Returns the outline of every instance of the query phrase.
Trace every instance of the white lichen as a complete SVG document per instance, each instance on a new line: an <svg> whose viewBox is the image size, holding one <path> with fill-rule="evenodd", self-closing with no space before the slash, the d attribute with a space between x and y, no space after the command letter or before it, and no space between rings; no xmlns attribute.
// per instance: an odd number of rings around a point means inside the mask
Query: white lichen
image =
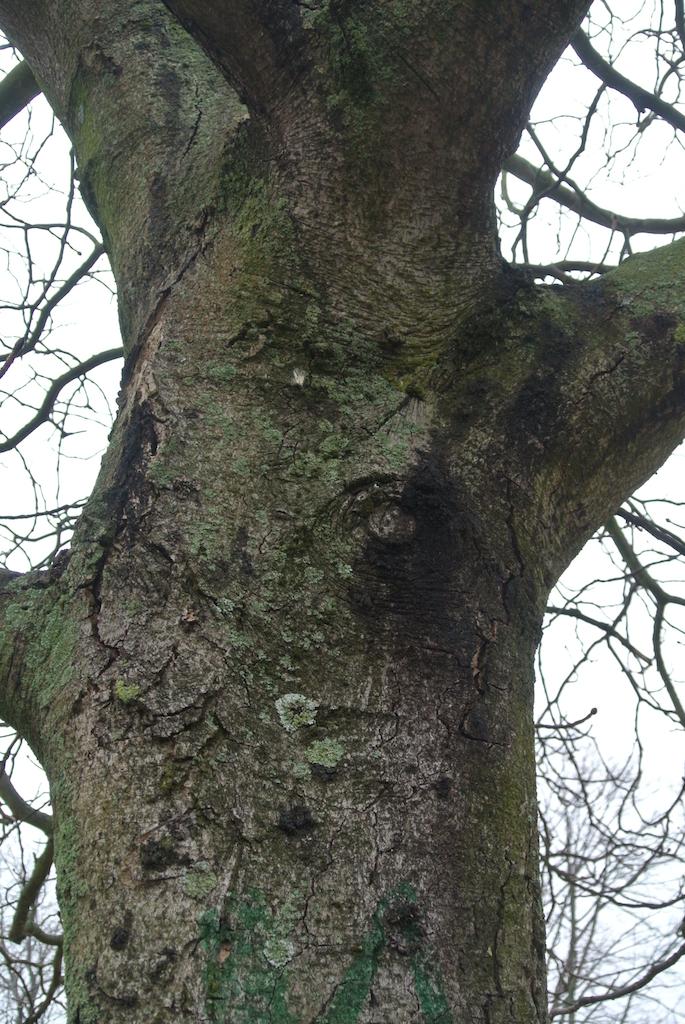
<svg viewBox="0 0 685 1024"><path fill-rule="evenodd" d="M317 702L303 694L297 693L286 693L277 699L275 704L282 727L288 732L292 733L305 726L310 726L315 723L318 706Z"/></svg>
<svg viewBox="0 0 685 1024"><path fill-rule="evenodd" d="M305 752L305 757L309 763L318 765L328 768L335 768L344 755L345 751L344 747L337 741L333 739L328 738L311 743Z"/></svg>
<svg viewBox="0 0 685 1024"><path fill-rule="evenodd" d="M263 948L263 954L268 963L275 968L282 968L293 959L296 951L294 944L288 939L278 936L273 936L268 939Z"/></svg>

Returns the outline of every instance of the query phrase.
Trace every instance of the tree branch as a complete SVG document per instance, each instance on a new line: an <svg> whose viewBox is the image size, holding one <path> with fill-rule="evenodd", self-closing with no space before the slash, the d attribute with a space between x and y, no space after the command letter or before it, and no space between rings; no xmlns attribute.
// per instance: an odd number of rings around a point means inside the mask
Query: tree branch
<svg viewBox="0 0 685 1024"><path fill-rule="evenodd" d="M117 282L124 343L134 345L134 336L153 314L163 294L197 252L205 211L217 198L223 178L226 142L245 114L229 84L158 0L124 0L106 5L77 0L72 3L14 0L0 0L0 26L29 62L55 112L66 127L75 145L82 194L104 237ZM158 197L153 215L150 206L152 196Z"/></svg>
<svg viewBox="0 0 685 1024"><path fill-rule="evenodd" d="M22 61L5 76L0 83L0 128L4 127L7 123L30 103L41 91L29 66L26 62Z"/></svg>
<svg viewBox="0 0 685 1024"><path fill-rule="evenodd" d="M66 566L62 564L49 571L32 571L22 575L0 568L0 719L12 726L38 753L41 747L44 712L43 694L48 687L67 677L70 655L69 643L60 650L54 639L60 632L45 628L49 622L56 623L62 614L62 590L59 579ZM64 629L69 629L65 612Z"/></svg>
<svg viewBox="0 0 685 1024"><path fill-rule="evenodd" d="M676 29L682 45L685 50L685 5L684 0L675 0L675 17Z"/></svg>
<svg viewBox="0 0 685 1024"><path fill-rule="evenodd" d="M274 104L280 94L285 94L293 88L302 69L302 60L298 56L304 45L299 3L267 2L263 0L235 0L229 5L218 5L210 0L164 0L165 4L224 72L254 113Z"/></svg>
<svg viewBox="0 0 685 1024"><path fill-rule="evenodd" d="M30 1015L23 1020L22 1024L37 1024L44 1015L50 1006L62 983L62 962L63 954L61 948L57 950L53 962L53 967L51 980L43 1001Z"/></svg>
<svg viewBox="0 0 685 1024"><path fill-rule="evenodd" d="M85 375L93 369L108 362L118 359L123 356L123 350L120 346L97 354L73 367L59 377L55 378L45 394L44 400L34 416L21 428L13 435L0 443L0 453L12 450L44 423L48 421L61 392L69 383Z"/></svg>
<svg viewBox="0 0 685 1024"><path fill-rule="evenodd" d="M642 113L646 109L650 110L677 130L685 131L685 115L681 114L675 107L623 76L593 48L589 38L579 29L571 41L571 46L584 65L610 88L619 92L631 101L638 112Z"/></svg>
<svg viewBox="0 0 685 1024"><path fill-rule="evenodd" d="M41 830L47 836L51 836L53 829L53 821L52 816L33 807L21 797L14 787L9 776L5 771L3 766L0 766L0 798L7 806L14 817L23 822Z"/></svg>
<svg viewBox="0 0 685 1024"><path fill-rule="evenodd" d="M550 198L581 217L608 229L630 236L640 233L661 234L674 234L685 230L685 216L674 218L642 218L630 217L599 206L593 202L577 187L569 187L561 183L557 177L549 171L535 166L519 154L515 154L507 159L503 169L532 187L536 196Z"/></svg>
<svg viewBox="0 0 685 1024"><path fill-rule="evenodd" d="M656 963L638 979L631 983L617 988L611 989L604 993L580 998L568 1006L554 1010L550 1014L551 1018L573 1014L583 1007L623 998L632 994L647 986L653 979L679 962L685 955L685 942L669 957Z"/></svg>
<svg viewBox="0 0 685 1024"><path fill-rule="evenodd" d="M511 380L523 372L530 375L520 384L503 434L524 447L521 457L531 469L541 501L535 537L547 536L553 555L550 572L557 577L591 534L658 468L685 434L685 296L681 287L685 268L685 239L651 252L634 256L598 280L565 286L531 286L530 298L511 327L523 332L520 336L540 339L524 354L518 346L519 365L510 367Z"/></svg>
<svg viewBox="0 0 685 1024"><path fill-rule="evenodd" d="M558 276L566 281L575 280L568 277L572 273L581 273L595 275L601 275L616 267L615 266L583 260L562 259L555 263L543 264L515 264L522 269L532 273L537 279L549 276Z"/></svg>
<svg viewBox="0 0 685 1024"><path fill-rule="evenodd" d="M36 324L30 332L19 340L0 367L0 378L4 376L16 359L35 349L52 313L58 305L76 286L89 272L95 264L105 252L104 246L99 242L89 255L47 300L42 307Z"/></svg>
<svg viewBox="0 0 685 1024"><path fill-rule="evenodd" d="M49 838L42 852L35 862L33 871L24 884L17 903L12 923L7 937L11 942L19 944L30 934L29 914L40 894L41 890L47 879L53 863L54 852L52 838Z"/></svg>
<svg viewBox="0 0 685 1024"><path fill-rule="evenodd" d="M638 586L642 587L651 594L655 603L653 626L653 642L656 666L672 705L673 714L685 729L685 710L667 667L662 648L662 632L665 620L665 610L670 603L685 605L685 599L669 594L644 566L630 543L621 530L615 518L611 518L606 525L606 529Z"/></svg>
<svg viewBox="0 0 685 1024"><path fill-rule="evenodd" d="M560 615L574 618L600 629L608 636L615 639L638 659L648 664L652 662L650 658L638 649L611 624L588 615L573 607L564 607L548 606L546 610L547 614Z"/></svg>
<svg viewBox="0 0 685 1024"><path fill-rule="evenodd" d="M501 31L503 12L488 13L479 0L463 0L458 13L434 0L411 0L400 5L389 3L387 12L372 11L372 20L365 20L363 3L318 5L288 0L236 0L228 6L208 0L164 0L165 4L226 72L254 113L267 110L296 86L313 97L312 82L323 82L318 72L311 74L312 68L336 58L334 38L342 32L348 56L354 51L354 27L364 25L375 50L385 50L401 60L414 93L433 92L433 101L451 94L451 83L458 79L479 36L489 41L493 62L501 61L508 69L507 91L498 83L493 107L504 109L505 95L513 99L521 81L527 82L521 93L537 90L590 6L587 0L550 0L546 3L532 3L516 0L508 4L506 17L512 31ZM519 110L501 130L515 130L523 112ZM367 72L373 75L367 53ZM424 42L429 59L423 59ZM481 87L488 85L479 75ZM409 30L402 33L401 23Z"/></svg>
<svg viewBox="0 0 685 1024"><path fill-rule="evenodd" d="M670 547L679 554L685 556L685 543L671 531L665 528L660 526L644 516L638 515L633 512L629 512L623 509L619 509L616 513L617 517L641 530L644 530L662 543Z"/></svg>

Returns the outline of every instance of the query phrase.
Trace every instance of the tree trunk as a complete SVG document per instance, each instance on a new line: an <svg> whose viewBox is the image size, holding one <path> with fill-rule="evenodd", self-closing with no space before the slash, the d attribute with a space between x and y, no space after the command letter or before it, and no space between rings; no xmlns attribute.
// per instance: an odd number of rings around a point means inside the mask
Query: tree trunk
<svg viewBox="0 0 685 1024"><path fill-rule="evenodd" d="M51 703L39 748L53 786L60 902L65 924L69 1000L74 1021L387 1021L544 1021L543 940L539 915L532 722L532 661L544 593L518 547L511 482L501 459L482 460L486 408L468 424L483 379L466 378L462 403L434 399L393 379L396 355L341 324L326 323L309 303L289 320L243 315L227 274L201 270L176 291L145 342L144 372L128 381L135 402L124 409L98 495L82 521L70 566L62 579L75 632L69 683ZM224 295L229 314L215 307L217 291Z"/></svg>
<svg viewBox="0 0 685 1024"><path fill-rule="evenodd" d="M587 4L514 4L506 26L496 5L461 3L457 32L449 18L428 38L423 8L367 40L369 13L339 4L330 19L300 10L296 27L268 20L265 5L234 4L224 24L208 25L213 3L170 3L215 56L211 63L156 4L119 2L106 13L87 1L41 6L44 18L79 16L53 37L15 2L0 3L0 12L75 138L86 195L105 233L117 275L128 356L120 412L95 494L81 519L68 565L50 576L4 583L3 713L32 741L51 779L70 1020L82 1024L203 1021L240 1024L539 1023L545 1021L544 940L539 907L532 714L533 656L547 590L568 560L620 499L664 458L683 431L681 245L587 289L538 289L499 263L492 226L491 186L543 76ZM482 80L482 57L493 37L510 89ZM264 42L271 32L288 39L286 62ZM224 69L251 109L249 118L216 68ZM141 81L150 93L144 120L138 110ZM247 51L260 29L262 63ZM461 117L445 117L444 96Z"/></svg>

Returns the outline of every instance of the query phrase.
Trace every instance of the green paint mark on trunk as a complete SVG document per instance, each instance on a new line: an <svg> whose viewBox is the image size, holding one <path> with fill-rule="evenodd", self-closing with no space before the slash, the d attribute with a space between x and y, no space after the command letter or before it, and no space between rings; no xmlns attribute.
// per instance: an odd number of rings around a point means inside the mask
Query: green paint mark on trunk
<svg viewBox="0 0 685 1024"><path fill-rule="evenodd" d="M374 917L374 925L364 940L360 951L348 969L326 1013L318 1019L317 1024L354 1024L358 1019L368 998L378 967L378 960L385 943L385 936L377 914Z"/></svg>
<svg viewBox="0 0 685 1024"><path fill-rule="evenodd" d="M252 892L246 899L229 901L223 920L216 911L208 911L200 920L201 937L208 959L206 986L208 1014L214 1024L298 1024L288 1005L288 964L296 949L287 936L295 922L290 912L272 915L262 894ZM356 1024L367 1002L384 952L392 947L400 933L407 945L407 968L412 971L415 990L425 1024L454 1024L437 967L433 964L419 925L415 893L409 886L403 885L378 903L371 925L323 1014L317 1018L316 1024Z"/></svg>
<svg viewBox="0 0 685 1024"><path fill-rule="evenodd" d="M413 958L413 968L415 989L425 1024L452 1024L453 1019L446 999L440 979L435 970L420 954Z"/></svg>
<svg viewBox="0 0 685 1024"><path fill-rule="evenodd" d="M222 920L215 909L203 915L200 922L201 937L208 959L206 978L206 1001L208 1014L213 1024L267 1024L299 1024L290 1012L287 1003L287 973L266 956L279 936L282 924L270 914L263 897L255 893L243 901L232 901L227 908L226 919Z"/></svg>
<svg viewBox="0 0 685 1024"><path fill-rule="evenodd" d="M419 927L415 892L409 885L402 885L379 903L373 918L373 925L363 942L360 950L345 975L325 1015L317 1020L317 1024L355 1024L364 1008L378 970L381 954L388 945L389 931L395 932L399 926L407 945L414 950L409 960L413 973L415 990L425 1024L453 1024L453 1020L436 967L432 964Z"/></svg>

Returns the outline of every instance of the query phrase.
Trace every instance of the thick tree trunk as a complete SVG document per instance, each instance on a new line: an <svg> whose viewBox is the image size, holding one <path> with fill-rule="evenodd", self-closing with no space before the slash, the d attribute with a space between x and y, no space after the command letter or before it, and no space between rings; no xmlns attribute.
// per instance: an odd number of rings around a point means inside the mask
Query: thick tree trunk
<svg viewBox="0 0 685 1024"><path fill-rule="evenodd" d="M557 419L573 432L572 408L594 406L604 375L591 361L576 392L560 384L578 354L567 324L585 308L537 295L515 279L491 285L492 305L460 328L437 370L406 369L403 354L320 314L310 300L280 289L270 315L255 316L244 303L262 301L260 283L226 267L235 239L217 239L170 297L139 351L97 493L81 522L70 564L58 583L38 593L38 606L51 602L26 663L34 673L31 735L52 781L60 901L64 920L71 1021L205 1021L342 1022L383 1020L520 1024L545 1020L544 943L539 911L532 715L533 657L546 589L613 495L608 468L593 485L591 458L584 450L583 502L574 494L579 475L560 480L552 437Z"/></svg>
<svg viewBox="0 0 685 1024"><path fill-rule="evenodd" d="M539 915L532 722L532 661L544 591L516 541L513 483L485 411L472 413L483 378L466 378L459 403L423 393L416 371L404 388L397 383L404 356L341 323L327 322L310 299L278 297L279 317L246 315L243 275L226 270L233 232L175 290L139 354L99 492L80 526L70 566L62 579L75 629L70 681L51 704L39 747L53 785L59 891L65 926L70 1013L82 1024L93 1021L458 1021L544 1021L543 939ZM249 302L263 299L251 274Z"/></svg>
<svg viewBox="0 0 685 1024"><path fill-rule="evenodd" d="M491 186L541 79L587 4L512 3L506 23L497 4L432 5L434 26L419 4L376 22L364 5L231 5L231 18L211 27L219 4L170 3L215 56L215 67L160 7L145 0L41 5L42 22L14 0L3 0L0 13L75 138L86 195L105 232L117 276L128 357L120 413L100 479L61 575L3 583L2 713L32 740L51 780L71 1022L150 1022L534 1024L545 1021L544 944L539 910L532 719L533 654L547 590L564 564L616 503L664 458L683 430L681 249L632 264L600 285L568 291L537 289L500 265L491 224ZM224 69L250 106L250 119L216 68ZM485 54L509 85L483 78ZM259 35L261 63L246 49Z"/></svg>

